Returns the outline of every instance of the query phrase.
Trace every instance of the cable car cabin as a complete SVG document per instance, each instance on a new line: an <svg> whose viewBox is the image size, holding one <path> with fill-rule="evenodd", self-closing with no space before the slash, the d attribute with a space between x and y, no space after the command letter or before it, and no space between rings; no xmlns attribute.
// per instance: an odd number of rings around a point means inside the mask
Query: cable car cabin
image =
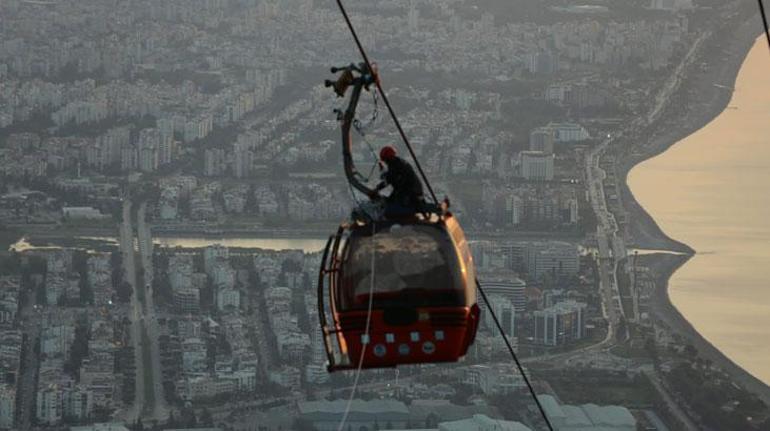
<svg viewBox="0 0 770 431"><path fill-rule="evenodd" d="M475 272L469 248L462 230L454 217L448 212L441 215L432 214L429 219L421 217L403 224L393 221L382 221L344 225L327 242L319 275L318 296L319 314L330 371L361 368L378 368L417 363L452 362L464 356L476 333L479 317L476 295ZM330 301L328 315L323 299L327 294Z"/></svg>

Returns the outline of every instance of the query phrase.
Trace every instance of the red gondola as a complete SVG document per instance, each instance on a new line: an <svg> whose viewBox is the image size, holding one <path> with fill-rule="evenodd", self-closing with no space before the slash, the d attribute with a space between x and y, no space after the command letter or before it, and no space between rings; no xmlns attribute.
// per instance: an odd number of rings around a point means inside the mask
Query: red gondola
<svg viewBox="0 0 770 431"><path fill-rule="evenodd" d="M343 224L327 243L319 272L318 295L319 316L330 371L359 368L381 368L413 363L453 362L464 356L475 337L479 316L476 294L475 270L468 245L460 225L444 204L400 220L354 217L353 221ZM358 180L352 160L350 131L361 91L376 80L376 76L363 65L332 70L344 72L337 82L327 81L327 86L333 86L339 96L343 96L350 85L354 87L347 112L341 114L345 171L351 186L370 196L373 191Z"/></svg>

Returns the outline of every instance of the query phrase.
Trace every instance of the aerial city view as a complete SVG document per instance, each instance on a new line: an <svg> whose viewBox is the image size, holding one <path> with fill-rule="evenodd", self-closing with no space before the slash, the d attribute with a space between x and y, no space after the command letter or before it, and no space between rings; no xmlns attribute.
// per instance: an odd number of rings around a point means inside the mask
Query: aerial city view
<svg viewBox="0 0 770 431"><path fill-rule="evenodd" d="M421 431L695 431L770 431L770 128L770 36L759 0L0 0L0 430Z"/></svg>

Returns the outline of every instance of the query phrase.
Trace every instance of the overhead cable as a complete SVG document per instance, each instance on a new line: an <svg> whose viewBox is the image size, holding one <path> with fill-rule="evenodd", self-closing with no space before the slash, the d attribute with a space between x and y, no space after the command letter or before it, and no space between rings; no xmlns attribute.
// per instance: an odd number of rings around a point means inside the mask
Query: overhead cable
<svg viewBox="0 0 770 431"><path fill-rule="evenodd" d="M501 335L518 370L522 376L524 381L544 420L547 426L549 431L554 431L554 428L547 415L544 408L537 396L532 385L519 360L508 338L503 329L493 308L480 283L476 280L477 287L495 324Z"/></svg>
<svg viewBox="0 0 770 431"><path fill-rule="evenodd" d="M375 76L375 84L388 110L390 115L394 122L403 141L409 152L434 202L438 204L439 202L429 181L420 164L408 138L407 137L394 110L391 105L387 96L382 87L380 79ZM360 40L341 0L337 0L337 4L341 12L352 35L362 57L370 72L375 73L368 56Z"/></svg>
<svg viewBox="0 0 770 431"><path fill-rule="evenodd" d="M763 22L765 34L767 39L768 44L768 48L770 48L770 27L768 26L768 22L766 14L764 7L763 0L757 0L759 5L760 13Z"/></svg>

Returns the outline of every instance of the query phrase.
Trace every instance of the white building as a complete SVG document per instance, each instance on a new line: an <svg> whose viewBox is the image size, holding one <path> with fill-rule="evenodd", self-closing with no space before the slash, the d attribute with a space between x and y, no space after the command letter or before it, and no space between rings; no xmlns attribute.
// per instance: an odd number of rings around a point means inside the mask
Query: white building
<svg viewBox="0 0 770 431"><path fill-rule="evenodd" d="M516 310L513 302L509 297L497 294L488 294L489 301L496 316L509 340L515 343L516 331L515 320ZM483 321L486 328L495 333L498 331L491 314L486 310L482 310Z"/></svg>
<svg viewBox="0 0 770 431"><path fill-rule="evenodd" d="M226 247L219 244L215 244L205 248L203 252L205 273L211 275L214 268L217 263L222 260L227 261L229 258L229 249Z"/></svg>
<svg viewBox="0 0 770 431"><path fill-rule="evenodd" d="M650 0L650 4L649 8L655 10L660 10L677 11L685 9L693 9L693 4L692 0Z"/></svg>
<svg viewBox="0 0 770 431"><path fill-rule="evenodd" d="M48 356L61 355L63 358L66 357L74 340L74 326L67 324L61 324L57 325L45 326L42 331L40 338L40 352Z"/></svg>
<svg viewBox="0 0 770 431"><path fill-rule="evenodd" d="M225 173L226 167L226 157L223 149L206 149L204 153L204 176L219 176Z"/></svg>
<svg viewBox="0 0 770 431"><path fill-rule="evenodd" d="M0 429L9 430L14 428L15 420L16 394L16 389L10 385L6 384L0 384Z"/></svg>
<svg viewBox="0 0 770 431"><path fill-rule="evenodd" d="M63 207L62 210L62 215L68 219L75 220L79 220L83 219L88 220L96 220L105 218L105 216L97 209L90 207Z"/></svg>
<svg viewBox="0 0 770 431"><path fill-rule="evenodd" d="M521 176L527 180L550 181L554 178L554 155L538 151L522 151L519 155L519 163Z"/></svg>
<svg viewBox="0 0 770 431"><path fill-rule="evenodd" d="M174 305L178 312L185 313L197 313L200 308L200 290L196 288L191 287L189 288L181 288L173 290Z"/></svg>
<svg viewBox="0 0 770 431"><path fill-rule="evenodd" d="M535 321L535 341L544 345L551 346L557 346L566 344L581 339L585 336L585 311L588 305L570 300L558 303L543 310L539 310L534 313Z"/></svg>
<svg viewBox="0 0 770 431"><path fill-rule="evenodd" d="M188 254L177 253L169 257L169 279L172 290L186 289L192 287L193 265L193 260L192 255Z"/></svg>
<svg viewBox="0 0 770 431"><path fill-rule="evenodd" d="M56 385L49 385L37 391L36 400L36 412L37 422L40 424L54 425L59 423L63 416L63 405L62 390Z"/></svg>
<svg viewBox="0 0 770 431"><path fill-rule="evenodd" d="M140 138L138 150L138 167L143 172L155 172L159 165L159 141L153 138L151 133L147 133L147 131L155 130L156 133L157 129L145 129L140 132ZM145 136L141 135L145 132Z"/></svg>
<svg viewBox="0 0 770 431"><path fill-rule="evenodd" d="M158 205L159 207L160 218L163 220L173 220L177 218L178 214L179 190L177 187L163 187L161 193L160 200Z"/></svg>
<svg viewBox="0 0 770 431"><path fill-rule="evenodd" d="M70 418L84 419L89 417L93 411L94 403L94 395L92 391L82 386L75 386L74 388L64 391L62 398L63 408L63 415Z"/></svg>
<svg viewBox="0 0 770 431"><path fill-rule="evenodd" d="M524 263L527 270L532 277L536 278L540 278L546 275L557 276L568 276L577 274L580 267L580 260L579 251L577 245L563 242L546 242L529 243L524 250Z"/></svg>
<svg viewBox="0 0 770 431"><path fill-rule="evenodd" d="M238 383L232 380L208 376L200 376L184 379L179 385L179 390L181 398L187 400L194 400L204 398L209 398L230 393L235 392Z"/></svg>
<svg viewBox="0 0 770 431"><path fill-rule="evenodd" d="M549 123L547 128L553 131L555 137L555 141L560 143L569 142L575 142L585 140L590 138L590 136L586 129L578 124L574 123Z"/></svg>
<svg viewBox="0 0 770 431"><path fill-rule="evenodd" d="M522 199L518 196L514 195L510 195L505 197L505 206L506 214L510 214L507 221L510 225L516 226L520 224L522 220L524 213L524 203Z"/></svg>
<svg viewBox="0 0 770 431"><path fill-rule="evenodd" d="M107 305L112 299L114 292L112 284L112 270L110 262L111 254L96 252L89 255L87 262L87 282L93 293L94 301L94 305L101 306Z"/></svg>
<svg viewBox="0 0 770 431"><path fill-rule="evenodd" d="M276 334L276 339L279 355L285 360L292 363L301 362L307 348L310 348L310 336L307 334L299 332L283 332Z"/></svg>
<svg viewBox="0 0 770 431"><path fill-rule="evenodd" d="M474 365L462 368L462 373L463 383L476 388L486 395L495 395L506 394L518 391L526 387L526 384L518 371L513 369L511 365L507 364L498 364L494 365Z"/></svg>
<svg viewBox="0 0 770 431"><path fill-rule="evenodd" d="M525 292L527 286L526 282L519 278L513 272L502 272L504 273L485 275L481 280L481 284L486 292L492 295L500 296L507 299L514 305L516 310L522 312L526 309L527 299Z"/></svg>
<svg viewBox="0 0 770 431"><path fill-rule="evenodd" d="M227 260L219 260L214 265L210 272L208 272L214 285L220 288L233 288L235 284L236 271L235 271Z"/></svg>
<svg viewBox="0 0 770 431"><path fill-rule="evenodd" d="M234 391L249 392L256 389L257 381L256 370L252 369L250 370L241 370L228 373L218 374L217 378L224 380L229 380L233 382Z"/></svg>
<svg viewBox="0 0 770 431"><path fill-rule="evenodd" d="M223 287L218 289L217 290L216 299L216 303L217 307L220 311L224 311L230 308L236 309L240 308L240 292L237 288L231 287Z"/></svg>
<svg viewBox="0 0 770 431"><path fill-rule="evenodd" d="M268 380L283 387L291 389L300 389L300 381L301 377L299 369L285 365L279 368L269 370L268 375Z"/></svg>
<svg viewBox="0 0 770 431"><path fill-rule="evenodd" d="M318 364L308 364L305 369L305 377L307 382L315 384L323 384L329 382L330 379L329 374L325 366Z"/></svg>
<svg viewBox="0 0 770 431"><path fill-rule="evenodd" d="M182 341L182 368L184 373L192 374L205 372L207 368L207 350L205 342L198 338L189 338Z"/></svg>
<svg viewBox="0 0 770 431"><path fill-rule="evenodd" d="M538 151L547 154L553 154L556 135L553 129L549 127L540 127L530 131L529 144L529 151Z"/></svg>

